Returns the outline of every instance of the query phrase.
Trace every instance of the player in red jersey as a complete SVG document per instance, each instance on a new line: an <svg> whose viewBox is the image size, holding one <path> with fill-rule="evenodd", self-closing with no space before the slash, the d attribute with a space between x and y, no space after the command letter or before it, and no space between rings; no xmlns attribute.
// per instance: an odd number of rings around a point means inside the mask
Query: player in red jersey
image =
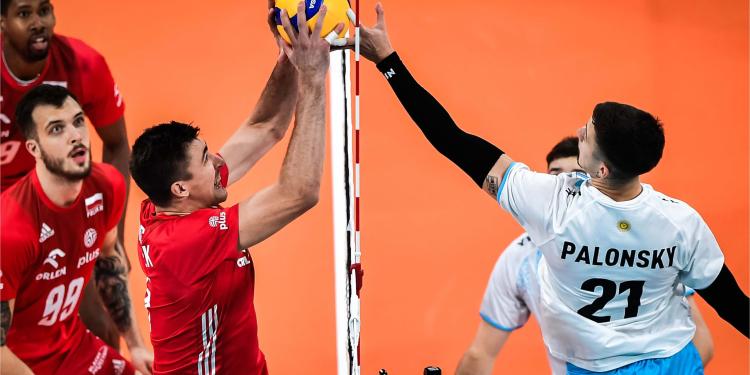
<svg viewBox="0 0 750 375"><path fill-rule="evenodd" d="M284 50L253 112L221 149L220 155L209 152L206 143L198 137L198 128L176 122L158 125L147 130L134 142L131 170L134 181L149 197L141 205L139 240L139 261L147 279L146 306L148 310L155 357L154 374L267 374L266 360L258 345L257 322L254 307L254 264L247 248L266 239L317 203L325 146L325 78L328 67L330 46L320 37L323 13L311 35L305 23L304 5L300 5L298 32L291 46L281 45ZM218 205L227 199L226 186L240 179L283 135L294 112L296 121L278 181L228 209ZM294 35L288 17L284 14L283 21L288 33Z"/></svg>
<svg viewBox="0 0 750 375"><path fill-rule="evenodd" d="M1 9L0 28L2 32L2 49L0 111L0 190L4 191L34 168L34 158L24 147L25 138L14 124L14 111L22 96L31 89L43 83L60 85L68 88L78 99L86 115L94 126L103 144L103 161L112 165L125 176L126 189L129 183L128 165L129 147L124 118L124 103L104 58L96 51L80 40L54 34L55 20L54 9L49 0L3 0L0 4ZM88 285L85 289L81 312L85 325L115 348L119 348L119 335L116 328L102 308L93 285ZM120 220L118 251L123 243L124 217Z"/></svg>
<svg viewBox="0 0 750 375"><path fill-rule="evenodd" d="M137 328L128 293L127 276L123 255L114 249L117 238L117 223L123 211L126 191L123 177L112 166L91 162L89 137L81 107L67 89L59 86L41 85L29 91L19 104L16 113L19 127L26 137L25 147L36 159L35 169L0 195L1 213L0 252L0 339L3 373L70 374L132 374L134 366L143 373L149 374L153 356L145 349ZM106 308L129 346L133 366L126 362L117 351L86 330L78 315L81 292L96 268L96 285Z"/></svg>

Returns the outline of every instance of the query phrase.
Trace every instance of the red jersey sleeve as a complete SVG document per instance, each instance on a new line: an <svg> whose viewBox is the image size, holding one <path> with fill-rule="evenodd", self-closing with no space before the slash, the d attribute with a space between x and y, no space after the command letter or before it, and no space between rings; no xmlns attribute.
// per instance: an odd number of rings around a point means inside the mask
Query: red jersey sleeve
<svg viewBox="0 0 750 375"><path fill-rule="evenodd" d="M38 234L34 235L29 223L17 218L11 218L4 213L0 222L3 229L0 233L0 300L7 301L15 298L19 288L36 259L36 250L34 241L38 238ZM12 210L8 207L7 200L3 200L4 205L3 210Z"/></svg>
<svg viewBox="0 0 750 375"><path fill-rule="evenodd" d="M170 257L179 257L179 259L170 259L166 262L176 275L192 279L199 279L213 272L222 262L227 260L236 261L241 255L238 246L239 242L238 217L238 205L227 208L214 208L202 209L180 219L177 225L180 233L174 233L175 245L170 252Z"/></svg>
<svg viewBox="0 0 750 375"><path fill-rule="evenodd" d="M80 42L82 44L75 47L79 58L79 69L81 73L81 80L83 96L80 100L85 114L96 128L111 125L123 116L125 107L123 99L109 69L104 57L90 47Z"/></svg>

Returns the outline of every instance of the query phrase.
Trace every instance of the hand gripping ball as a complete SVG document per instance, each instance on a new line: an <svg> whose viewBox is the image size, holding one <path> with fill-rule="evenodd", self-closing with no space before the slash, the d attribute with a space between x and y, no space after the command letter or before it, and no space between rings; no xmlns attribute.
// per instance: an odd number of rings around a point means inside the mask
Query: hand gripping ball
<svg viewBox="0 0 750 375"><path fill-rule="evenodd" d="M322 5L326 5L327 11L321 31L321 37L325 38L334 31L335 26L340 23L344 23L344 28L336 38L344 37L348 27L349 20L347 16L347 11L350 7L347 0L304 0L306 9L307 23L310 30L314 28ZM297 11L300 0L275 0L275 19L278 31L287 44L291 42L282 25L281 18L281 9L286 10L292 26L297 32Z"/></svg>

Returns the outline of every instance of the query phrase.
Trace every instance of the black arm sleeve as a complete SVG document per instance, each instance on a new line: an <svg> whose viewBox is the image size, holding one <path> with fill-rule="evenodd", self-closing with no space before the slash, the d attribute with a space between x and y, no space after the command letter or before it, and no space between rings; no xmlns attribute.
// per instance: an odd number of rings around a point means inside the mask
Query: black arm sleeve
<svg viewBox="0 0 750 375"><path fill-rule="evenodd" d="M384 74L400 102L431 144L442 154L464 171L481 188L488 173L503 153L499 148L480 138L462 131L451 118L449 114L431 94L418 84L401 61L395 52L377 64L377 68Z"/></svg>
<svg viewBox="0 0 750 375"><path fill-rule="evenodd" d="M712 284L706 288L701 290L696 291L718 314L723 319L734 327L741 333L748 337L749 333L750 317L750 301L740 288L730 270L724 265L719 274Z"/></svg>

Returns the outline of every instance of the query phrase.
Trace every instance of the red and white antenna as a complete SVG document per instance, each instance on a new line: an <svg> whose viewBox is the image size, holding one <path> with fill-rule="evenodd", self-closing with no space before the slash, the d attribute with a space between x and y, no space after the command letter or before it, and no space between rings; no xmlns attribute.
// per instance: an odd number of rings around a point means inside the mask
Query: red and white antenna
<svg viewBox="0 0 750 375"><path fill-rule="evenodd" d="M359 0L353 0L354 9L349 9L349 15L354 23L354 91L352 87L352 80L350 66L351 51L347 50L332 53L330 65L331 161L332 165L334 255L338 372L339 375L360 375L360 303L359 294L361 287L362 276L360 242L360 153L359 134L360 124L359 35ZM354 95L353 108L352 112L352 91ZM351 36L348 31L346 37Z"/></svg>

